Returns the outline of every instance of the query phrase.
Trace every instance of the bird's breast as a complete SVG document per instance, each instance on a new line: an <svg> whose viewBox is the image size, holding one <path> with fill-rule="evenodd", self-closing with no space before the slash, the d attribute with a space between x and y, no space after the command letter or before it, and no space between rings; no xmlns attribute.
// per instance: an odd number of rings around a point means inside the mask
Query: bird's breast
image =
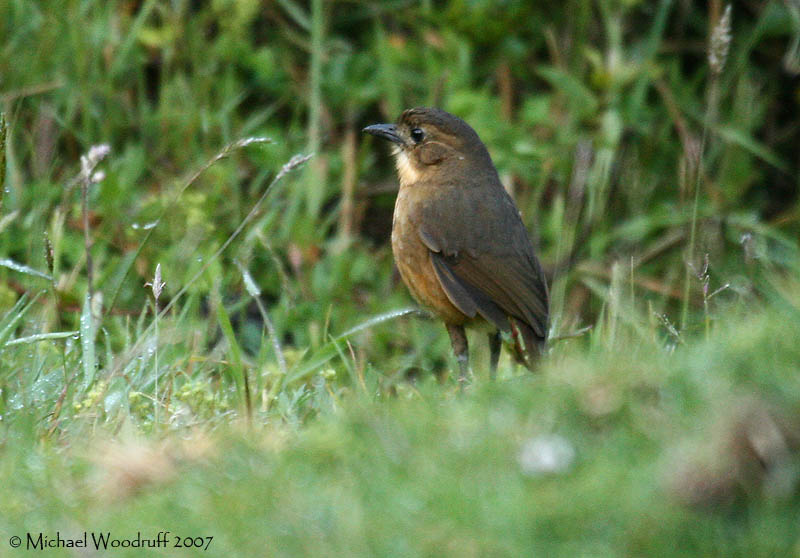
<svg viewBox="0 0 800 558"><path fill-rule="evenodd" d="M469 319L451 303L439 281L430 258L430 251L422 242L419 231L423 200L425 194L415 191L412 187L401 187L395 206L391 239L394 258L401 276L412 295L420 304L429 308L445 321L454 324L462 324Z"/></svg>

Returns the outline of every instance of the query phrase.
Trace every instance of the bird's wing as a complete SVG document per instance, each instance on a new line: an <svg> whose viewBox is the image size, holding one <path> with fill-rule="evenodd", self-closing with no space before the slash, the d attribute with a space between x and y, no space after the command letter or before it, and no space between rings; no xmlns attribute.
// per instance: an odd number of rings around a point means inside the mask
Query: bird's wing
<svg viewBox="0 0 800 558"><path fill-rule="evenodd" d="M478 313L503 331L512 331L509 318L521 326L524 337L536 337L539 345L547 334L548 296L544 276L516 208L505 192L493 191L495 203L488 203L484 195L466 195L459 200L448 199L446 210L433 202L423 213L419 229L420 240L431 250L431 258L439 281L452 303L467 315L473 317ZM526 339L527 346L532 340Z"/></svg>

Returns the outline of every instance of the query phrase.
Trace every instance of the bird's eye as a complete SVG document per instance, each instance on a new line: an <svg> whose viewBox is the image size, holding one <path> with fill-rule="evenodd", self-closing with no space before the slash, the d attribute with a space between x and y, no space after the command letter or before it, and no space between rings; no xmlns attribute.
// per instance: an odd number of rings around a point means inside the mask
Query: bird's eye
<svg viewBox="0 0 800 558"><path fill-rule="evenodd" d="M412 139L415 143L419 143L423 140L425 136L425 132L421 129L419 128L415 128L411 130L410 135Z"/></svg>

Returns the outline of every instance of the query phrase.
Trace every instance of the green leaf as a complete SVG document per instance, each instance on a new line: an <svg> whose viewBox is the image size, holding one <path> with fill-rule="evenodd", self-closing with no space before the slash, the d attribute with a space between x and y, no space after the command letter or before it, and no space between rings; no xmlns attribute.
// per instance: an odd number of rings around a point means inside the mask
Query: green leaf
<svg viewBox="0 0 800 558"><path fill-rule="evenodd" d="M572 109L583 116L587 116L595 113L599 106L599 101L589 88L573 76L555 67L542 67L537 69L536 73L548 82L566 97Z"/></svg>
<svg viewBox="0 0 800 558"><path fill-rule="evenodd" d="M311 21L309 16L302 6L291 0L278 0L278 3L292 19L296 23L306 31L310 31L311 27Z"/></svg>
<svg viewBox="0 0 800 558"><path fill-rule="evenodd" d="M789 172L788 165L768 148L743 131L727 126L719 126L716 131L721 138L726 141L739 146L758 158L785 172Z"/></svg>

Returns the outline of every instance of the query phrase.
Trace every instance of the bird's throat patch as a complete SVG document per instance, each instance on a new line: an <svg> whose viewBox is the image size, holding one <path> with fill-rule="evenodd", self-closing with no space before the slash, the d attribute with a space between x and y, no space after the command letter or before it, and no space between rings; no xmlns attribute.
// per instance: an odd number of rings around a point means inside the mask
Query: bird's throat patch
<svg viewBox="0 0 800 558"><path fill-rule="evenodd" d="M419 170L414 165L405 151L399 150L396 154L396 165L401 186L407 186L418 182L420 178Z"/></svg>

